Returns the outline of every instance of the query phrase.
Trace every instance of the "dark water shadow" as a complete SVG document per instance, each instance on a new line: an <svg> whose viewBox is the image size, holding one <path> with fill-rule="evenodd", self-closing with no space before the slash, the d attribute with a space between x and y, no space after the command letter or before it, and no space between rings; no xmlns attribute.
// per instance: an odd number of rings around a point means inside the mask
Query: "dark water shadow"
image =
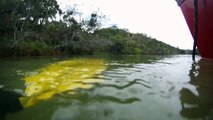
<svg viewBox="0 0 213 120"><path fill-rule="evenodd" d="M197 63L193 63L190 71L189 72L189 76L191 80L190 80L189 84L195 86L197 94L196 94L191 90L187 88L183 88L180 92L180 99L182 103L182 109L180 112L180 113L183 117L191 119L195 119L212 120L213 118L213 61L202 59Z"/></svg>
<svg viewBox="0 0 213 120"><path fill-rule="evenodd" d="M73 100L81 101L82 103L86 103L101 102L99 103L105 102L109 102L121 104L132 104L132 103L141 101L142 100L136 97L122 98L116 96L110 95L98 95L94 94L96 95L89 94L86 92L79 90L81 91L76 91L76 94L72 95L66 94L66 92L60 95L61 96L64 98L71 98Z"/></svg>
<svg viewBox="0 0 213 120"><path fill-rule="evenodd" d="M23 108L20 102L19 101L19 97L22 96L17 93L8 91L7 91L0 89L0 120L4 120L6 116L8 113L12 113L17 112L23 109Z"/></svg>

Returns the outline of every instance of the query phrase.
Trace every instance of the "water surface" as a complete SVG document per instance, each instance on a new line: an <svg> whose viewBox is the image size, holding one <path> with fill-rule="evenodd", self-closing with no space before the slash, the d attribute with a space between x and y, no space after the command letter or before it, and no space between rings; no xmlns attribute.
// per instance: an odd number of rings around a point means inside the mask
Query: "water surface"
<svg viewBox="0 0 213 120"><path fill-rule="evenodd" d="M197 57L197 61L193 62L190 56L185 55L183 56L109 56L105 57L101 56L89 56L67 57L58 58L54 57L24 58L18 58L14 59L8 58L1 58L0 63L0 119L13 120L101 120L139 120L143 119L148 120L168 120L172 119L179 120L213 120L213 61L204 59Z"/></svg>

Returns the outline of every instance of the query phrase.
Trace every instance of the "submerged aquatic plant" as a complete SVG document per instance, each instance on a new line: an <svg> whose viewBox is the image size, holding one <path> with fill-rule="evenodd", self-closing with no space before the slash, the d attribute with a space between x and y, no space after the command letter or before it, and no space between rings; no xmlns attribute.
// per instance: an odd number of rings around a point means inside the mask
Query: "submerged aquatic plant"
<svg viewBox="0 0 213 120"><path fill-rule="evenodd" d="M27 95L23 97L18 98L23 106L24 107L28 107L33 105L42 100L45 100L50 98L56 94L59 94L68 91L69 94L74 94L74 90L79 88L84 89L88 89L92 87L92 83L98 82L102 81L99 79L95 79L98 75L106 69L106 66L104 60L98 59L71 59L73 60L68 60L59 62L52 64L46 68L43 68L40 73L30 76L24 78L26 85L25 94Z"/></svg>

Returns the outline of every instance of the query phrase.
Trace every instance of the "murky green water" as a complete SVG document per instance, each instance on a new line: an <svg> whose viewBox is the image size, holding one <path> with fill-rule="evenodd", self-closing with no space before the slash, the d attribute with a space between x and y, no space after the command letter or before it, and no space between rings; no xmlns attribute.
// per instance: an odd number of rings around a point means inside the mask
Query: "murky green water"
<svg viewBox="0 0 213 120"><path fill-rule="evenodd" d="M213 120L213 61L198 58L195 63L191 61L191 56L110 56L106 57L100 56L81 56L83 57L63 58L46 57L34 58L21 58L13 59L1 58L0 63L0 119L13 120L189 120Z"/></svg>

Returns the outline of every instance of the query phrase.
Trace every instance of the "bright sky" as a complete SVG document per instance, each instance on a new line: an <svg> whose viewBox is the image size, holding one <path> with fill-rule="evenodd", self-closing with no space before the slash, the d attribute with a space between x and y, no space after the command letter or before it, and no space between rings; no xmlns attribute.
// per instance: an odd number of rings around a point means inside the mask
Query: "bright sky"
<svg viewBox="0 0 213 120"><path fill-rule="evenodd" d="M94 11L100 10L109 20L108 22L102 23L106 25L104 26L115 24L120 28L127 28L130 32L135 33L144 33L150 36L173 46L178 47L182 49L192 49L193 44L193 40L181 11L177 4L175 0L57 0L59 4L63 9L66 6L76 4L79 11L86 14L90 14Z"/></svg>

